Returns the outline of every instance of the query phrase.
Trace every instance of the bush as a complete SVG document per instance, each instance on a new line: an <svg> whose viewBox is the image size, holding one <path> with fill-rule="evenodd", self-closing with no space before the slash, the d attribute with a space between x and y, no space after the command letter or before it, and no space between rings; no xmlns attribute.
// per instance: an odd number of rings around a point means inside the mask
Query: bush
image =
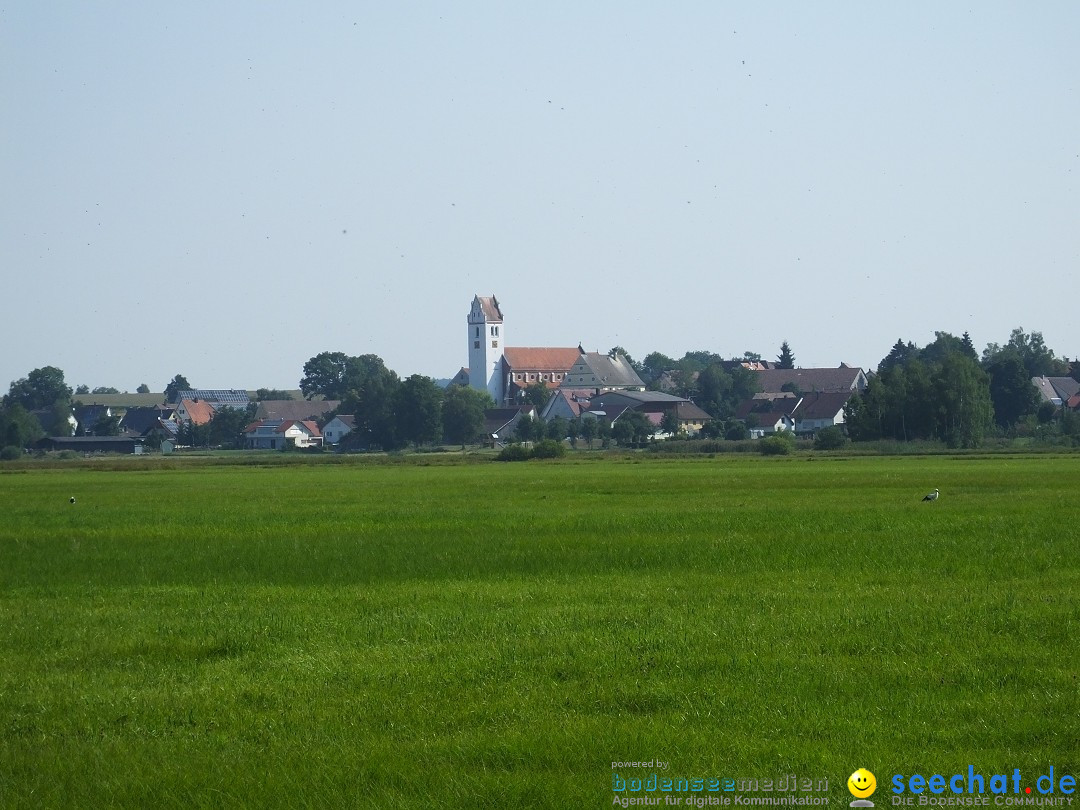
<svg viewBox="0 0 1080 810"><path fill-rule="evenodd" d="M560 441L553 439L545 439L534 446L531 454L533 458L543 458L547 459L554 458L559 458L565 456L566 450L564 446Z"/></svg>
<svg viewBox="0 0 1080 810"><path fill-rule="evenodd" d="M532 457L531 450L520 444L512 444L507 446L496 456L496 460L501 461L526 461Z"/></svg>
<svg viewBox="0 0 1080 810"><path fill-rule="evenodd" d="M794 447L794 436L787 431L782 431L763 438L759 440L759 450L764 455L786 455L791 453Z"/></svg>
<svg viewBox="0 0 1080 810"><path fill-rule="evenodd" d="M18 447L11 444L0 449L0 460L15 460L21 458L24 452Z"/></svg>
<svg viewBox="0 0 1080 810"><path fill-rule="evenodd" d="M846 444L847 440L841 428L836 426L830 426L820 429L816 434L814 438L814 449L819 450L833 450L840 449Z"/></svg>

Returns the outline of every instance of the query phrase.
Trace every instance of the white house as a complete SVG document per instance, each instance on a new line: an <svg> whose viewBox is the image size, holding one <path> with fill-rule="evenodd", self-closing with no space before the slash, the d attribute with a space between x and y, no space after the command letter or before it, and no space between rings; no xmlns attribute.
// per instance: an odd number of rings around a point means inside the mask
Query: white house
<svg viewBox="0 0 1080 810"><path fill-rule="evenodd" d="M842 425L845 421L844 407L853 394L849 392L832 392L828 393L812 393L802 396L792 412L795 422L795 432L802 434L813 433L822 428Z"/></svg>
<svg viewBox="0 0 1080 810"><path fill-rule="evenodd" d="M291 420L267 419L252 423L244 432L246 449L257 449L283 450L290 446L301 449L322 445L322 435L316 423L309 420Z"/></svg>
<svg viewBox="0 0 1080 810"><path fill-rule="evenodd" d="M337 415L323 426L322 433L325 445L335 445L339 443L343 437L355 429L355 415Z"/></svg>

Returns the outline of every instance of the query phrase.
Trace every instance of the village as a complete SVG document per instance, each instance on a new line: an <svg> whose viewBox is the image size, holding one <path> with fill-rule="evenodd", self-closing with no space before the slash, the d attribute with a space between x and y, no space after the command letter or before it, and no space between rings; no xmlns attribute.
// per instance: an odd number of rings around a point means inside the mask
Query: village
<svg viewBox="0 0 1080 810"><path fill-rule="evenodd" d="M68 404L40 400L28 409L42 430L27 429L23 449L140 454L201 447L252 450L384 450L407 445L470 444L499 448L511 443L546 439L567 444L637 446L672 439L761 439L775 435L807 438L828 437L835 443L872 432L875 418L882 425L879 437L888 435L886 407L868 416L868 408L884 387L894 366L913 372L905 363L919 359L920 349L900 341L878 369L867 370L842 363L830 368L796 367L785 340L776 362L749 355L735 360L688 352L681 362L655 354L638 364L617 347L608 352L586 350L583 346L523 347L507 345L507 321L496 297L475 295L466 318L468 363L441 383L415 374L401 384L374 354L355 358L327 351L310 359L298 391L195 389L179 374L162 394L76 393ZM1017 420L1026 415L1053 425L1080 409L1080 387L1074 365L1055 360L1057 373L1025 377L1014 406L994 399L993 364L987 381L985 427L992 408L1000 426L1002 410L1012 406ZM911 438L934 438L934 432L913 412L902 414L904 439ZM964 341L945 335L920 353L973 354ZM1004 357L1013 376L1030 337L1022 334L1015 352ZM974 412L953 415L953 422L968 422L968 433L955 433L958 445L969 441ZM20 446L18 431L8 428L9 445ZM9 407L20 388L20 380L4 400ZM964 377L953 368L952 378Z"/></svg>

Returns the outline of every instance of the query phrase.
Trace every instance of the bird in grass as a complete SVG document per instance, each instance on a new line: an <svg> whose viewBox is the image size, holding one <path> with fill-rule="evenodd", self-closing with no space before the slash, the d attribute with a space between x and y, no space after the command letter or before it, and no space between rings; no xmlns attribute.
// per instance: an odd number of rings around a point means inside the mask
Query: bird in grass
<svg viewBox="0 0 1080 810"><path fill-rule="evenodd" d="M69 503L71 504L75 504L76 500L74 496L72 496L71 498L70 496Z"/></svg>
<svg viewBox="0 0 1080 810"><path fill-rule="evenodd" d="M925 502L930 501L930 502L938 500L939 495L939 490L935 488L932 492L924 496L923 501Z"/></svg>

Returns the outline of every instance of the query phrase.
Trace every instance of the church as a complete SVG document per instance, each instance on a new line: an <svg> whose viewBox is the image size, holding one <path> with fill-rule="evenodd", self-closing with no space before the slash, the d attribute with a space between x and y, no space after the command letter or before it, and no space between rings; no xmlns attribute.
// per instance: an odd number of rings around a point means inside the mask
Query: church
<svg viewBox="0 0 1080 810"><path fill-rule="evenodd" d="M452 382L489 392L498 407L512 407L518 404L520 391L539 382L549 389L572 388L598 393L607 390L644 390L645 385L624 356L611 357L597 352L587 352L579 345L575 347L507 347L503 313L496 298L476 295L467 316L469 366L461 370Z"/></svg>

